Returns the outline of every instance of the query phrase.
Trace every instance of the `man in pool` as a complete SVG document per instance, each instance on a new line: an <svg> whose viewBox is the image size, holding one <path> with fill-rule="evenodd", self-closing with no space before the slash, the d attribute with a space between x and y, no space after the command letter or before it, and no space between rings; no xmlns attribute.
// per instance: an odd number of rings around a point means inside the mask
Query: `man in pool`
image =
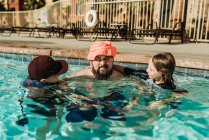
<svg viewBox="0 0 209 140"><path fill-rule="evenodd" d="M89 52L87 58L90 62L90 66L89 67L74 74L68 77L68 78L82 76L84 75L94 77L100 80L106 80L112 78L120 78L125 77L121 73L117 71L112 69L113 65L113 62L117 52L116 48L113 46L111 42L107 41L100 41L92 44L89 50Z"/></svg>
<svg viewBox="0 0 209 140"><path fill-rule="evenodd" d="M92 44L89 50L89 52L87 58L90 62L90 66L85 69L78 72L72 75L67 77L68 78L76 77L81 76L88 76L99 79L100 80L107 80L113 78L120 78L125 77L121 73L117 71L112 69L113 65L113 62L117 52L116 48L108 41L100 41ZM123 121L125 120L123 116L125 115L119 111L114 111L117 110L122 110L121 108L117 107L116 107L110 103L106 103L109 101L110 102L115 102L119 100L124 100L124 97L118 93L113 92L109 95L105 97L101 97L101 99L92 99L92 102L93 101L91 105L96 103L97 106L100 101L99 106L103 106L102 108L102 112L100 115L105 118L111 118L111 116L117 116L121 118L117 120ZM78 107L73 109L69 109L70 113L66 115L66 118L67 122L80 122L84 120L91 121L97 116L97 110L94 106L84 110L78 106ZM78 90L77 93L80 97L80 94ZM89 97L87 96L83 95L87 98ZM85 103L84 99L83 101L82 99L83 103ZM117 97L117 99L113 98Z"/></svg>

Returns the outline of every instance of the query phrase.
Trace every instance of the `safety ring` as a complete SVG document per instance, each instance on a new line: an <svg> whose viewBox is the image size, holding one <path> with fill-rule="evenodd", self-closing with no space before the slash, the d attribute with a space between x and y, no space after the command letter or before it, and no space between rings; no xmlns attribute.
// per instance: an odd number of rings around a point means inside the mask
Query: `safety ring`
<svg viewBox="0 0 209 140"><path fill-rule="evenodd" d="M94 27L98 22L97 15L97 11L95 10L91 10L87 11L87 12L84 19L85 23L87 27ZM92 20L90 22L89 20L89 16L92 16Z"/></svg>

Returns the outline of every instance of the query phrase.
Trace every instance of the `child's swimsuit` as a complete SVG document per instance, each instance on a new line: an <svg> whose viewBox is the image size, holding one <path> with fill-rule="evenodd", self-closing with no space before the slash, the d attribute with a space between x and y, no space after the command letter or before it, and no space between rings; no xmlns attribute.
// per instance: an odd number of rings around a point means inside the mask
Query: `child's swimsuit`
<svg viewBox="0 0 209 140"><path fill-rule="evenodd" d="M44 84L36 80L32 80L28 78L24 80L22 84L24 87L36 87L41 88L45 86Z"/></svg>
<svg viewBox="0 0 209 140"><path fill-rule="evenodd" d="M54 83L42 83L36 80L32 80L28 78L24 80L22 84L24 87L33 87L42 88L46 86L51 86L56 84Z"/></svg>

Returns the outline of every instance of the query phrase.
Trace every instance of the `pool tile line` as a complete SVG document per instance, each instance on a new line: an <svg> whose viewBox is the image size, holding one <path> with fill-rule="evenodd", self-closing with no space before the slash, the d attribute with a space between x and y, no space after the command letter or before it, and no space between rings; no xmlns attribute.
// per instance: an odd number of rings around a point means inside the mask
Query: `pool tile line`
<svg viewBox="0 0 209 140"><path fill-rule="evenodd" d="M0 57L8 59L11 59L20 61L25 62L29 62L38 55L34 55L18 54L12 54L4 53L0 53ZM77 59L73 58L61 57L57 57L53 56L53 59L58 60L65 60L69 63L67 64L78 65L84 65L88 66L89 64L89 62L85 60Z"/></svg>
<svg viewBox="0 0 209 140"><path fill-rule="evenodd" d="M188 68L176 67L175 72L175 74L185 76L199 77L202 78L209 79L209 70L190 69ZM33 58L37 56L38 55L34 55L18 54L18 55L16 54L0 53L0 57L8 59L18 60L19 61L26 62L30 62ZM87 66L89 65L89 61L82 59L71 58L63 57L58 57L54 56L52 57L56 60L65 60L71 65L83 65ZM142 69L146 70L147 66L147 64L133 63L115 62L115 64L121 65L123 66L132 68L137 69Z"/></svg>
<svg viewBox="0 0 209 140"><path fill-rule="evenodd" d="M205 70L203 76L205 79L206 75L206 71Z"/></svg>
<svg viewBox="0 0 209 140"><path fill-rule="evenodd" d="M1 46L0 48L0 52L9 53L19 54L36 55L49 55L59 57L63 57L81 59L86 59L86 58L88 51L86 50L80 49L82 50L76 49L49 49L43 48L45 49L30 47L32 48L20 47L9 47ZM209 64L207 60L202 60L192 59L181 57L182 58L178 58L180 57L176 58L176 63L178 67L194 68L197 69L209 70ZM115 56L115 61L119 62L138 63L143 64L147 64L148 61L151 56L152 55L138 55L134 54L130 55L131 54L118 53L116 57Z"/></svg>

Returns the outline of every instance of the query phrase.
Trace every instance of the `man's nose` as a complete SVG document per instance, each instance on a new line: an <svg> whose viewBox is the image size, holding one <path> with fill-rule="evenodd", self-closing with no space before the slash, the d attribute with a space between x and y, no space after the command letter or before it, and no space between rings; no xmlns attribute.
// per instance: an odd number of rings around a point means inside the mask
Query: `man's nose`
<svg viewBox="0 0 209 140"><path fill-rule="evenodd" d="M100 61L100 66L102 66L107 65L107 61L103 60Z"/></svg>

